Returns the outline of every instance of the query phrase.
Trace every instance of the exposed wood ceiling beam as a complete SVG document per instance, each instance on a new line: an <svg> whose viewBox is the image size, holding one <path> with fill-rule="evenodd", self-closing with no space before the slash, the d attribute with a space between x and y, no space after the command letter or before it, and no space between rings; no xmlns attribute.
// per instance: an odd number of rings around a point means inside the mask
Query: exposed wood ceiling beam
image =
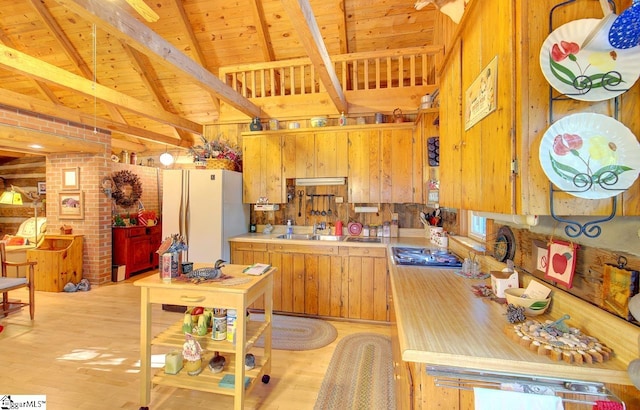
<svg viewBox="0 0 640 410"><path fill-rule="evenodd" d="M327 50L312 10L308 0L281 0L283 5L295 27L301 42L317 72L320 79L338 112L348 112L348 105ZM304 22L307 24L300 24Z"/></svg>
<svg viewBox="0 0 640 410"><path fill-rule="evenodd" d="M97 25L101 29L127 43L153 60L170 64L174 70L178 70L189 75L192 80L204 88L216 94L224 101L249 117L260 117L261 109L253 103L239 94L202 66L196 63L174 46L134 18L115 5L101 0L54 0L82 18Z"/></svg>
<svg viewBox="0 0 640 410"><path fill-rule="evenodd" d="M41 0L30 0L31 5L39 15L44 24L45 24L61 47L63 51L84 77L88 79L93 79L95 74L89 67L65 34L63 30L46 7ZM116 121L125 122L124 118L117 108L110 104L105 105L111 117Z"/></svg>
<svg viewBox="0 0 640 410"><path fill-rule="evenodd" d="M18 152L38 154L77 152L100 154L104 152L105 144L87 140L72 137L67 135L63 136L52 133L5 124L0 124L0 133L3 137L0 141L0 149L14 150ZM44 147L43 149L35 149L28 146L38 140L38 144Z"/></svg>
<svg viewBox="0 0 640 410"><path fill-rule="evenodd" d="M194 51L193 55L196 62L213 73L214 75L218 75L217 67L213 70L207 66L206 59L199 42L194 32L185 10L184 5L182 0L174 0L174 6L179 15L179 21L181 25L179 32L183 32L187 34L190 43L189 47ZM212 93L212 101L215 107L217 113L220 111L220 102L218 96L214 93Z"/></svg>
<svg viewBox="0 0 640 410"><path fill-rule="evenodd" d="M165 124L181 128L200 135L202 134L202 125L196 123L179 116L151 106L147 102L139 100L86 79L6 46L0 44L0 64L16 72L70 89L102 101L106 101L143 116Z"/></svg>
<svg viewBox="0 0 640 410"><path fill-rule="evenodd" d="M112 120L94 116L77 110L6 90L0 88L0 101L11 101L13 107L58 118L72 122L123 134L158 143L177 146L190 147L192 144L186 142L181 142L176 138L153 132L140 128L116 122ZM145 150L142 146L136 152Z"/></svg>
<svg viewBox="0 0 640 410"><path fill-rule="evenodd" d="M42 95L50 101L57 103L57 98L53 91L48 87L48 85L43 82L33 79L32 80L35 87ZM12 48L16 48L14 43L5 33L0 26L0 42L5 45Z"/></svg>
<svg viewBox="0 0 640 410"><path fill-rule="evenodd" d="M346 12L345 1L341 0L340 3L341 16L341 20L339 30L339 34L340 54L349 54L349 45L347 33L347 25Z"/></svg>
<svg viewBox="0 0 640 410"><path fill-rule="evenodd" d="M150 90L150 97L154 99L157 105L169 112L176 113L177 111L161 85L156 72L153 66L145 56L127 44L122 42L123 49L128 56L132 64L136 69L142 82L145 84L146 89ZM178 134L178 137L182 140L189 140L189 135L185 132L179 129L175 129Z"/></svg>
<svg viewBox="0 0 640 410"><path fill-rule="evenodd" d="M250 2L253 19L256 24L256 29L259 41L261 44L261 48L264 61L275 61L275 56L268 29L268 25L266 22L264 15L264 11L260 0L252 0Z"/></svg>

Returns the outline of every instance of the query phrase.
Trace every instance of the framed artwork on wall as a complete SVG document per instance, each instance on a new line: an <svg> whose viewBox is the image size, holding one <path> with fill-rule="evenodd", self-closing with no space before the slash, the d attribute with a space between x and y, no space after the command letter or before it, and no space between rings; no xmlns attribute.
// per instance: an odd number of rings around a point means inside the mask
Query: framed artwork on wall
<svg viewBox="0 0 640 410"><path fill-rule="evenodd" d="M575 272L576 256L578 245L573 243L557 240L551 240L548 248L547 263L545 278L555 282L557 282L571 288L574 274Z"/></svg>
<svg viewBox="0 0 640 410"><path fill-rule="evenodd" d="M62 190L76 190L80 188L79 183L79 167L73 168L62 168Z"/></svg>
<svg viewBox="0 0 640 410"><path fill-rule="evenodd" d="M37 192L39 195L43 195L46 194L46 182L37 182Z"/></svg>
<svg viewBox="0 0 640 410"><path fill-rule="evenodd" d="M71 191L67 192L59 192L59 199L58 203L60 208L59 219L84 219L84 207L83 192L79 191Z"/></svg>

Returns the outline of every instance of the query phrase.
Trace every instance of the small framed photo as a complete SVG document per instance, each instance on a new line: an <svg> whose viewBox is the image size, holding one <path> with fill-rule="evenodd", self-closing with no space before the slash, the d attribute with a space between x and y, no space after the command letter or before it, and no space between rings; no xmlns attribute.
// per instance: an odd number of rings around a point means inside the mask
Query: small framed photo
<svg viewBox="0 0 640 410"><path fill-rule="evenodd" d="M62 168L62 190L77 190L80 188L79 183L79 167L73 168Z"/></svg>
<svg viewBox="0 0 640 410"><path fill-rule="evenodd" d="M60 209L59 214L59 219L84 219L84 205L83 192L79 191L71 191L67 192L59 192L59 205Z"/></svg>
<svg viewBox="0 0 640 410"><path fill-rule="evenodd" d="M43 195L46 194L46 182L37 182L37 192L39 195Z"/></svg>

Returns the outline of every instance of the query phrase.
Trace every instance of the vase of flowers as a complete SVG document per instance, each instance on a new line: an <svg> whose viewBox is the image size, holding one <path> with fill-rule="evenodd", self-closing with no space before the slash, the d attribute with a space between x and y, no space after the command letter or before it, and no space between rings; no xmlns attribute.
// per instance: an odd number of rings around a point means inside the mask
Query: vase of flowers
<svg viewBox="0 0 640 410"><path fill-rule="evenodd" d="M202 144L191 147L189 151L193 157L197 168L202 168L202 164L206 162L206 168L211 169L227 169L242 172L242 152L240 148L221 138L214 139L209 141L202 135Z"/></svg>

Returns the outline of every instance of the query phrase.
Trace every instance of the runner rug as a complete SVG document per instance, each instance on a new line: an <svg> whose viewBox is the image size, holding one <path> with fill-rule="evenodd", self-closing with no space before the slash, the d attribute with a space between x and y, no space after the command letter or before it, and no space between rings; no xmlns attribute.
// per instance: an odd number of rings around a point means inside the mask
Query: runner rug
<svg viewBox="0 0 640 410"><path fill-rule="evenodd" d="M371 410L376 409L395 409L395 395L393 374L391 340L388 336L372 333L357 333L343 338L336 347L321 386L314 410L353 409Z"/></svg>
<svg viewBox="0 0 640 410"><path fill-rule="evenodd" d="M329 344L335 340L337 336L337 331L333 325L320 319L305 318L292 316L280 315L272 315L272 349L283 350L309 350L321 348ZM264 314L258 314L250 313L250 321L264 321ZM254 346L262 347L264 342L263 337L260 337Z"/></svg>

